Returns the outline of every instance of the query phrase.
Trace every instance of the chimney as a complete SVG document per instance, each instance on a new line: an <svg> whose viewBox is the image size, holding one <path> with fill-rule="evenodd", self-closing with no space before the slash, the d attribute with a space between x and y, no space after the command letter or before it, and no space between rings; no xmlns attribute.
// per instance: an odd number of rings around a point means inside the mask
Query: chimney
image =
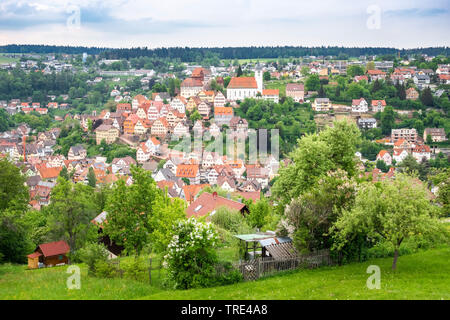
<svg viewBox="0 0 450 320"><path fill-rule="evenodd" d="M22 138L23 148L23 154L24 162L26 162L26 140L27 136L25 135L24 134Z"/></svg>

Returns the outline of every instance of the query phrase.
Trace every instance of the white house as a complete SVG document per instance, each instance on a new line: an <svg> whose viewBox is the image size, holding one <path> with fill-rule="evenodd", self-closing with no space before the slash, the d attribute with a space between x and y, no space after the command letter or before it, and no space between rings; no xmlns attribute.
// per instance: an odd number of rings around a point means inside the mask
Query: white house
<svg viewBox="0 0 450 320"><path fill-rule="evenodd" d="M387 150L381 150L377 156L376 159L377 161L380 160L384 161L387 165L392 165L392 157Z"/></svg>
<svg viewBox="0 0 450 320"><path fill-rule="evenodd" d="M368 112L368 105L367 101L363 98L359 98L361 99L353 99L352 102L352 112L356 112L363 113Z"/></svg>
<svg viewBox="0 0 450 320"><path fill-rule="evenodd" d="M408 155L408 152L404 149L394 149L393 155L393 159L398 163L402 162Z"/></svg>

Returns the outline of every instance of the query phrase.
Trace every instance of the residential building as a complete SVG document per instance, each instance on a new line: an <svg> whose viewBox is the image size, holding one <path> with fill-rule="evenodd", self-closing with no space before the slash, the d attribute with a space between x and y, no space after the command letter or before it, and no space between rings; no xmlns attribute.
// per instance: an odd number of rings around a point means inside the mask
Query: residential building
<svg viewBox="0 0 450 320"><path fill-rule="evenodd" d="M432 136L431 137L432 142L441 142L446 141L448 140L446 136L445 129L443 128L425 128L423 138L426 143L428 136Z"/></svg>
<svg viewBox="0 0 450 320"><path fill-rule="evenodd" d="M353 99L352 102L352 112L364 113L368 112L368 105L367 101L363 98L359 98L361 99Z"/></svg>
<svg viewBox="0 0 450 320"><path fill-rule="evenodd" d="M406 92L406 99L411 100L417 100L419 98L419 94L416 89L415 89L411 87L412 88L407 89Z"/></svg>
<svg viewBox="0 0 450 320"><path fill-rule="evenodd" d="M294 83L290 83L286 85L286 97L290 97L296 102L303 102L304 98L304 84L299 83L299 84Z"/></svg>
<svg viewBox="0 0 450 320"><path fill-rule="evenodd" d="M391 134L391 140L394 142L399 141L397 140L403 139L411 143L415 143L417 141L418 133L417 135L417 130L413 128L411 129L404 128L402 129L392 129Z"/></svg>
<svg viewBox="0 0 450 320"><path fill-rule="evenodd" d="M316 98L313 103L312 105L312 109L319 112L322 111L329 111L331 108L331 103L329 99L330 98Z"/></svg>
<svg viewBox="0 0 450 320"><path fill-rule="evenodd" d="M392 157L388 151L386 150L381 150L378 154L376 158L377 161L380 160L384 161L388 166L392 165Z"/></svg>
<svg viewBox="0 0 450 320"><path fill-rule="evenodd" d="M105 140L106 143L110 144L114 142L119 136L119 130L113 126L112 125L102 124L95 130L96 136L96 141L97 145L101 143L102 140Z"/></svg>
<svg viewBox="0 0 450 320"><path fill-rule="evenodd" d="M371 101L372 111L376 113L377 112L383 112L386 105L386 104L385 100L373 100Z"/></svg>
<svg viewBox="0 0 450 320"><path fill-rule="evenodd" d="M181 92L181 96L185 98L189 98L195 96L200 92L203 90L203 84L201 80L193 78L187 78L181 83L180 88Z"/></svg>

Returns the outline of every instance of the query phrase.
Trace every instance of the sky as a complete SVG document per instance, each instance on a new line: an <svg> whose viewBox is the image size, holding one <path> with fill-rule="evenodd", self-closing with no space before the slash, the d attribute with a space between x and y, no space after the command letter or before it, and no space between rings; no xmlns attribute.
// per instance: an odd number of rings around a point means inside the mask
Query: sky
<svg viewBox="0 0 450 320"><path fill-rule="evenodd" d="M299 46L366 46L408 48L436 46L450 46L450 0L388 0L373 1L322 0L125 0L0 0L0 45L11 44L36 44L111 47L118 48L144 46L151 48L180 46L201 47L294 45Z"/></svg>

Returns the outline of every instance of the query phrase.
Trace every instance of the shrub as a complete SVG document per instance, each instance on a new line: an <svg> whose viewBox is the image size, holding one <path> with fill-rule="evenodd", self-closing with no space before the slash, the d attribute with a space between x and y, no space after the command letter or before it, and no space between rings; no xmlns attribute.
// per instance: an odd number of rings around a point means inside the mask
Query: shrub
<svg viewBox="0 0 450 320"><path fill-rule="evenodd" d="M217 264L216 268L217 272L214 285L220 286L223 285L227 285L237 283L243 280L243 277L240 271L233 267L232 263L228 262L222 262Z"/></svg>
<svg viewBox="0 0 450 320"><path fill-rule="evenodd" d="M231 210L225 207L221 207L216 210L216 213L212 216L211 221L216 225L234 234L243 233L247 233L252 231L252 229L247 223L245 219L239 211L235 210Z"/></svg>
<svg viewBox="0 0 450 320"><path fill-rule="evenodd" d="M113 278L119 275L119 271L114 264L109 261L99 260L97 260L94 264L95 274L97 277L104 278Z"/></svg>
<svg viewBox="0 0 450 320"><path fill-rule="evenodd" d="M212 284L215 273L215 265L217 262L217 255L215 248L218 242L218 238L216 232L211 224L198 222L193 217L187 220L179 222L174 228L175 233L168 247L168 252L164 257L164 261L163 266L167 268L169 279L174 282L176 288L180 288L185 289L197 287L206 287Z"/></svg>
<svg viewBox="0 0 450 320"><path fill-rule="evenodd" d="M121 263L121 266L124 272L124 277L133 279L138 280L144 280L148 275L148 267L145 262L144 258L140 256L141 257L136 257L132 259L130 259Z"/></svg>
<svg viewBox="0 0 450 320"><path fill-rule="evenodd" d="M77 255L81 260L83 262L88 266L88 274L95 274L96 269L95 266L96 262L100 261L107 262L109 252L103 244L93 243L89 243L84 248L80 249Z"/></svg>

